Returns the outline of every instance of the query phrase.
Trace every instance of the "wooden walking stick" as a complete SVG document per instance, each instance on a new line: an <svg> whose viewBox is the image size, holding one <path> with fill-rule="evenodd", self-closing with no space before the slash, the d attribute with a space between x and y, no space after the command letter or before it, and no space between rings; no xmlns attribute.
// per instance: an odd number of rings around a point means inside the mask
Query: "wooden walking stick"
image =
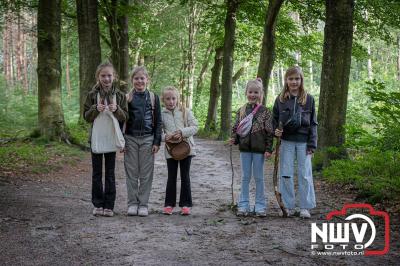
<svg viewBox="0 0 400 266"><path fill-rule="evenodd" d="M281 137L278 137L275 152L274 168L273 175L273 182L275 195L279 206L281 208L283 215L283 217L287 217L289 215L288 214L282 200L281 194L278 189L278 178L279 158L279 153L281 141ZM283 126L281 120L279 123L278 129L281 130L282 130Z"/></svg>

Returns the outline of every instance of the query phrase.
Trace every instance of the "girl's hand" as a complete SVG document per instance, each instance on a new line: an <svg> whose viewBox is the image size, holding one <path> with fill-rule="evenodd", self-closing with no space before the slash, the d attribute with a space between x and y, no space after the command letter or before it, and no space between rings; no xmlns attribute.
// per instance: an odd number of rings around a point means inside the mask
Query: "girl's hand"
<svg viewBox="0 0 400 266"><path fill-rule="evenodd" d="M269 152L265 152L264 156L265 156L266 159L269 159L272 155L273 154Z"/></svg>
<svg viewBox="0 0 400 266"><path fill-rule="evenodd" d="M278 127L275 131L275 136L280 137L282 136L283 130L279 130Z"/></svg>
<svg viewBox="0 0 400 266"><path fill-rule="evenodd" d="M172 135L167 134L165 137L165 141L170 141L172 137Z"/></svg>
<svg viewBox="0 0 400 266"><path fill-rule="evenodd" d="M177 138L182 138L182 134L181 130L177 130L179 131L174 132L173 137L174 138L179 139Z"/></svg>
<svg viewBox="0 0 400 266"><path fill-rule="evenodd" d="M230 138L228 141L229 145L234 145L235 143L235 139L234 138Z"/></svg>
<svg viewBox="0 0 400 266"><path fill-rule="evenodd" d="M105 109L105 105L104 105L100 103L101 104L97 104L97 109L99 112L103 112Z"/></svg>
<svg viewBox="0 0 400 266"><path fill-rule="evenodd" d="M127 148L124 148L120 150L120 153L125 153L126 149Z"/></svg>
<svg viewBox="0 0 400 266"><path fill-rule="evenodd" d="M306 154L307 155L312 155L314 153L313 150L309 149L307 149Z"/></svg>
<svg viewBox="0 0 400 266"><path fill-rule="evenodd" d="M153 145L152 150L153 155L154 154L158 152L160 148L159 146L155 145Z"/></svg>
<svg viewBox="0 0 400 266"><path fill-rule="evenodd" d="M115 112L117 109L117 105L115 104L109 104L108 107L111 112Z"/></svg>

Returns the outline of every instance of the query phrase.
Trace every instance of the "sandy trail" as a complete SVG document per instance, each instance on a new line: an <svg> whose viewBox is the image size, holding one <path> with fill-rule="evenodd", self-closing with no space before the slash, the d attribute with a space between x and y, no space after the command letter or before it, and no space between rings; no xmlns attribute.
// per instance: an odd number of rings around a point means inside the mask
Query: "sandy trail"
<svg viewBox="0 0 400 266"><path fill-rule="evenodd" d="M122 155L117 157L116 177L117 187L116 216L111 218L91 216L92 205L90 199L91 180L90 175L90 156L75 166L66 168L62 171L33 178L24 177L11 181L5 178L0 178L0 264L5 265L182 265L266 265L271 264L286 265L305 264L310 265L333 264L342 264L393 265L400 262L399 249L399 230L398 217L392 221L391 249L389 254L379 257L351 256L323 256L311 255L310 244L310 223L323 221L326 214L335 208L340 209L344 203L353 199L331 193L329 187L316 180L318 207L312 211L312 219L289 218L285 219L279 217L279 209L273 194L272 183L272 160L266 163L266 185L268 208L268 216L264 219L251 217L239 219L228 209L231 199L231 172L229 158L229 147L218 141L197 139L197 155L192 162L191 174L193 203L193 215L186 217L180 216L177 212L170 216L161 215L161 210L164 202L166 181L166 164L162 150L157 154L153 187L150 200L150 215L146 217L126 217L126 191ZM235 182L236 195L240 186L239 152L234 147Z"/></svg>

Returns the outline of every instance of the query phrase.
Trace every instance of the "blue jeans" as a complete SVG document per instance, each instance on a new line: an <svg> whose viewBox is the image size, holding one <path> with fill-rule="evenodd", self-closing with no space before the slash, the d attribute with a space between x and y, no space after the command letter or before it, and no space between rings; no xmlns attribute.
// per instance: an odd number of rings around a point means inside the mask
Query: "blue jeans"
<svg viewBox="0 0 400 266"><path fill-rule="evenodd" d="M315 199L315 194L313 182L311 159L311 155L306 155L307 143L282 140L280 148L280 190L285 207L289 209L294 209L296 204L295 203L296 198L294 188L294 169L295 159L297 160L299 204L301 209L311 209L316 206Z"/></svg>
<svg viewBox="0 0 400 266"><path fill-rule="evenodd" d="M249 185L252 174L252 172L255 179L256 188L255 205L255 212L261 212L266 210L266 203L264 191L264 154L258 153L240 152L241 165L242 171L242 178L241 191L238 206L239 209L247 211L250 211L249 198Z"/></svg>

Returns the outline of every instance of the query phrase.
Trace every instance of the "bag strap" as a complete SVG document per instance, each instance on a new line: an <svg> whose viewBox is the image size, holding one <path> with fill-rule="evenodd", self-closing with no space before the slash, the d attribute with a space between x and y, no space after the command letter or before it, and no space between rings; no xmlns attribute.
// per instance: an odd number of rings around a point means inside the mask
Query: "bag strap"
<svg viewBox="0 0 400 266"><path fill-rule="evenodd" d="M253 117L261 106L261 104L258 104L253 110L252 112L253 114Z"/></svg>

